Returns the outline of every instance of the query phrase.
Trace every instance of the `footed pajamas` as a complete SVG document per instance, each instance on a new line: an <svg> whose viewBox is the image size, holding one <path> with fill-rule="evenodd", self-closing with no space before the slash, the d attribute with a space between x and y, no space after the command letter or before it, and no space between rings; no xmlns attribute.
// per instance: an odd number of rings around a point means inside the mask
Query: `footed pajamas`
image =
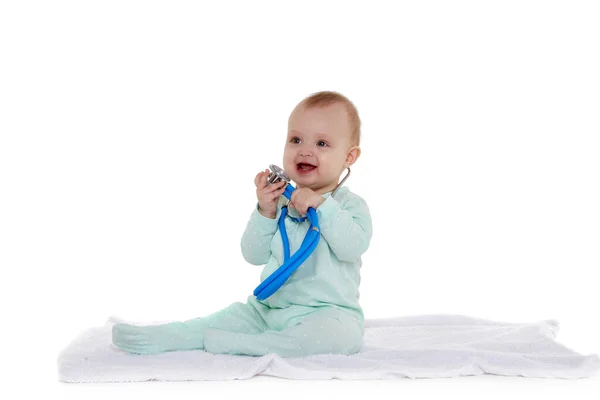
<svg viewBox="0 0 600 400"><path fill-rule="evenodd" d="M359 302L361 255L368 249L372 234L371 218L366 202L343 185L333 198L330 191L322 196L326 199L317 209L321 238L315 250L306 260L274 294L261 301L251 294L245 303L238 302L207 316L185 321L149 326L138 326L120 323L113 326L112 336L114 345L129 352L141 354L154 354L167 351L202 350L217 354L262 356L271 353L286 357L297 357L321 353L353 354L361 349L364 329L364 317ZM253 211L241 239L241 250L245 260L254 265L264 265L260 280L264 280L284 263L284 249L277 222L287 199L281 195L274 220L259 214L258 204ZM288 216L285 221L291 256L298 250L310 225L309 219L302 220L296 209L288 208Z"/></svg>

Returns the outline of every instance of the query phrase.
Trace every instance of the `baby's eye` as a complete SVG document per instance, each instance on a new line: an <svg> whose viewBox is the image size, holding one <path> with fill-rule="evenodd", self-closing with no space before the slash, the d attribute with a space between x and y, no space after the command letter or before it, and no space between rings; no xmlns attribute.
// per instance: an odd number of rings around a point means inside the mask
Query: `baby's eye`
<svg viewBox="0 0 600 400"><path fill-rule="evenodd" d="M291 142L294 143L299 143L295 141L298 140L298 141L300 140L296 137L295 137L291 139Z"/></svg>
<svg viewBox="0 0 600 400"><path fill-rule="evenodd" d="M319 140L318 145L321 143L325 144L324 145L324 146L328 146L328 144L324 141L320 141Z"/></svg>

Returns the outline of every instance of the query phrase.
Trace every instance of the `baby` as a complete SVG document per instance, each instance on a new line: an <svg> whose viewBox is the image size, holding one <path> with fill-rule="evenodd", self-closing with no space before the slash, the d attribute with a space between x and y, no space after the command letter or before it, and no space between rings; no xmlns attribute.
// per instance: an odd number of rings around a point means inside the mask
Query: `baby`
<svg viewBox="0 0 600 400"><path fill-rule="evenodd" d="M299 249L311 223L304 218L309 207L315 208L318 216L321 238L315 250L276 292L264 300L249 295L246 303L238 302L205 317L160 325L138 326L120 323L113 326L112 339L114 344L125 351L140 354L153 354L170 351L201 350L216 354L261 356L272 353L285 357L297 357L315 354L355 354L361 349L364 329L364 317L359 301L361 255L368 249L372 234L371 218L366 202L343 185L331 196L343 171L360 157L360 121L356 108L347 98L336 92L318 92L306 98L297 105L289 117L288 131L283 158L283 169L296 185L289 202L283 195L285 181L267 185L268 170L259 172L254 179L258 201L241 239L241 250L245 260L254 265L265 265L261 277L262 282L284 263L284 249L277 223L283 206L289 209L285 221L291 256Z"/></svg>

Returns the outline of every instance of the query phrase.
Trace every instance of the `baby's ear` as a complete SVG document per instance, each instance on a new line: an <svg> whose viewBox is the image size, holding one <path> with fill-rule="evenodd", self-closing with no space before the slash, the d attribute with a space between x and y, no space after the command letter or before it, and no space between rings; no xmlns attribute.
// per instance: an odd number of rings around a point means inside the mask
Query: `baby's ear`
<svg viewBox="0 0 600 400"><path fill-rule="evenodd" d="M361 150L359 146L354 146L348 150L347 158L346 159L345 166L348 167L354 164L360 156L361 152Z"/></svg>

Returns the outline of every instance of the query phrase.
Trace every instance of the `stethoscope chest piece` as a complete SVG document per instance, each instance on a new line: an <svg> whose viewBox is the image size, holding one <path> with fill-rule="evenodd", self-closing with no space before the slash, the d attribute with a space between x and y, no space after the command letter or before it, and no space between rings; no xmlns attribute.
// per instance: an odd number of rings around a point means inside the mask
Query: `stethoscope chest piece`
<svg viewBox="0 0 600 400"><path fill-rule="evenodd" d="M280 181L284 180L288 183L292 182L291 181L290 177L284 172L284 170L277 166L273 164L272 164L268 166L270 167L271 172L267 180L267 184L272 184L280 182Z"/></svg>

